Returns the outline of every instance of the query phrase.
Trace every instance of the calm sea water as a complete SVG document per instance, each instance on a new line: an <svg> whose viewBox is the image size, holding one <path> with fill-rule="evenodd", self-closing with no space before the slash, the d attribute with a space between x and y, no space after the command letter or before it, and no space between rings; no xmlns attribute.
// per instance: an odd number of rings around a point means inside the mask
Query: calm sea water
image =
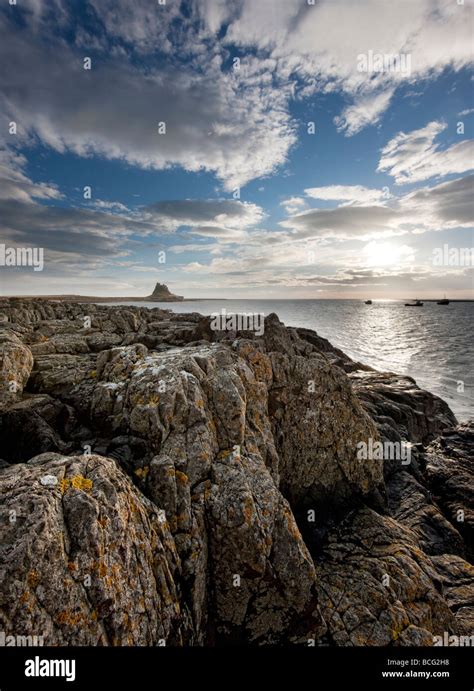
<svg viewBox="0 0 474 691"><path fill-rule="evenodd" d="M171 303L129 303L144 307L161 307L178 312L197 312L208 315L224 308L229 312L276 313L286 325L311 328L353 358L377 369L409 375L417 381L418 385L438 395L447 401L460 421L474 417L474 303L451 303L448 307L426 302L422 308L408 308L399 302L385 301L375 302L369 306L357 300L204 300L192 302Z"/></svg>

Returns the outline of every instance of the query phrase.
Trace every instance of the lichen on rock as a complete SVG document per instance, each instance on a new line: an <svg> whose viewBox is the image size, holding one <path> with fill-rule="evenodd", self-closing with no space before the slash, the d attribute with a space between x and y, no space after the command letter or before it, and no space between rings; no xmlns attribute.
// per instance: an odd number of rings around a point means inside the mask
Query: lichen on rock
<svg viewBox="0 0 474 691"><path fill-rule="evenodd" d="M41 632L49 645L308 645L429 645L444 632L465 634L472 622L472 426L452 428L457 422L445 402L418 388L412 379L376 372L353 361L310 330L286 328L274 314L266 318L264 334L212 331L208 319L195 313L175 315L166 310L23 299L1 300L0 346L2 361L0 491L2 495L0 625L7 633ZM387 440L414 444L412 463L374 458L359 459L358 445ZM15 392L6 389L12 377L20 384Z"/></svg>

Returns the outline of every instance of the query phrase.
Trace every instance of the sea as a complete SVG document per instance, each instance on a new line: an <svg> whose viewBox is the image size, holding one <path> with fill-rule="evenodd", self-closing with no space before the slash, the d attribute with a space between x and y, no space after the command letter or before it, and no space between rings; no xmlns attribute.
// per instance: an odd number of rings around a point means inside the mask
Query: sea
<svg viewBox="0 0 474 691"><path fill-rule="evenodd" d="M136 302L107 304L127 304L150 308L159 307L181 313L198 312L204 315L219 314L223 308L228 313L276 314L288 326L304 327L314 330L352 358L379 370L393 372L413 377L419 386L441 397L449 404L459 421L474 420L474 302L452 302L445 307L432 302L425 302L423 307L407 307L400 301L374 301L370 306L359 300L246 300L199 300L176 303L156 303Z"/></svg>

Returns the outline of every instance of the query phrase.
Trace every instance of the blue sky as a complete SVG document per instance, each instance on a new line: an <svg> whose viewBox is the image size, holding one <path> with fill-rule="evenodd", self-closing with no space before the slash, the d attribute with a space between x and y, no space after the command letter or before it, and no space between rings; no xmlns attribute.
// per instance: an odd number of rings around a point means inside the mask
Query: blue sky
<svg viewBox="0 0 474 691"><path fill-rule="evenodd" d="M157 281L168 283L171 290L190 297L391 298L422 296L472 297L473 267L461 261L442 266L433 265L433 252L446 245L454 251L473 247L472 183L474 107L472 73L472 1L430 0L391 2L383 0L321 0L312 7L304 0L168 0L163 4L146 0L90 0L83 2L25 0L0 10L1 93L0 104L0 219L2 242L9 247L43 247L44 271L34 273L30 267L0 267L0 288L3 294L49 294L146 295ZM382 69L360 70L361 55L381 60Z"/></svg>

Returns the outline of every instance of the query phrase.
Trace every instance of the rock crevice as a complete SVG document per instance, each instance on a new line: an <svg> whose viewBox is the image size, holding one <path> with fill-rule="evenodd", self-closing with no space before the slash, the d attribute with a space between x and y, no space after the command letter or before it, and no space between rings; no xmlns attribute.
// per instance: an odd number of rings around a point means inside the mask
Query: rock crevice
<svg viewBox="0 0 474 691"><path fill-rule="evenodd" d="M166 310L19 299L0 300L0 348L2 352L2 389L0 400L1 468L0 626L11 634L41 633L50 645L309 645L429 645L444 632L465 634L472 622L472 425L459 426L447 405L406 378L376 372L353 361L311 330L286 328L274 314L267 317L263 335L212 331L208 319L195 313L176 315ZM410 466L393 459L360 459L356 450L371 441L411 442L414 446Z"/></svg>

